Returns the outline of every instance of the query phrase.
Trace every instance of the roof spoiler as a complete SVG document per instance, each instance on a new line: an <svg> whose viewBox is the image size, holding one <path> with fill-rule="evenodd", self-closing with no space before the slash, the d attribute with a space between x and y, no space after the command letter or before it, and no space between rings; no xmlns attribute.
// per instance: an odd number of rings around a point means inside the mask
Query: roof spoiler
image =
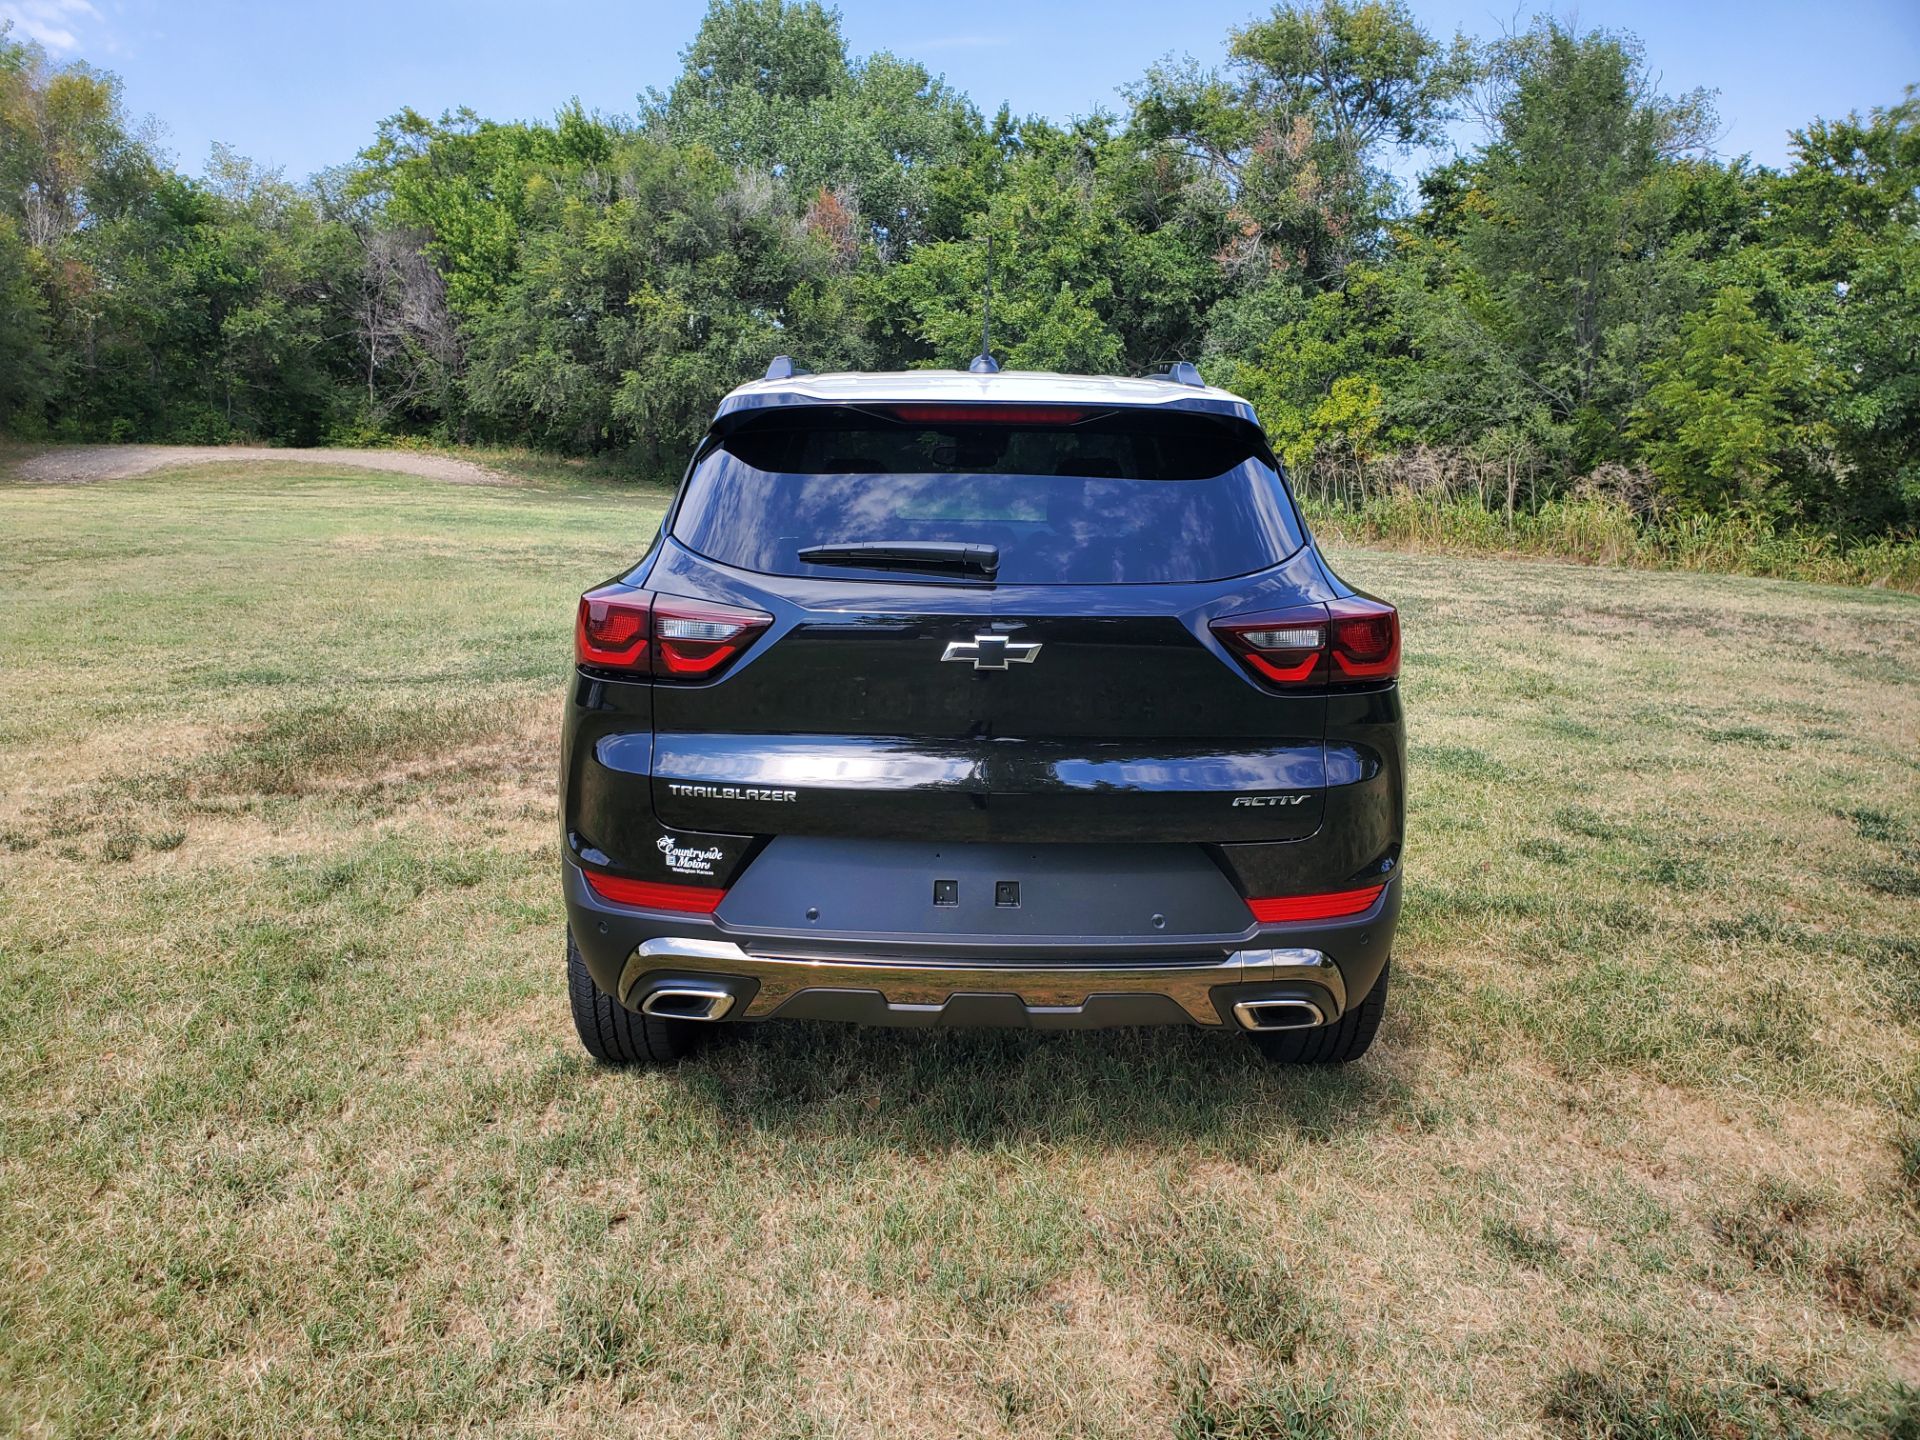
<svg viewBox="0 0 1920 1440"><path fill-rule="evenodd" d="M1155 367L1146 372L1142 378L1159 379L1196 388L1205 388L1206 383L1195 364L1182 360Z"/></svg>

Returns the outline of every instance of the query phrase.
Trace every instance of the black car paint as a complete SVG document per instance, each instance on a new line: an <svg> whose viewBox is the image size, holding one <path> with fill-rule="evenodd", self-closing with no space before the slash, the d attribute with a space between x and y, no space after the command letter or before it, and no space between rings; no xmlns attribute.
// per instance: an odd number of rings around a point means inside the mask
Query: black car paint
<svg viewBox="0 0 1920 1440"><path fill-rule="evenodd" d="M1306 696L1277 695L1258 684L1209 631L1209 620L1353 596L1311 541L1259 574L1197 584L1011 586L932 575L787 577L731 570L673 541L671 509L651 547L619 584L765 610L774 622L728 671L706 683L658 685L578 670L570 684L561 740L565 899L570 923L596 983L611 994L637 944L663 935L780 943L784 951L1049 961L1215 955L1250 946L1314 946L1337 958L1353 1004L1370 989L1386 961L1401 900L1398 869L1404 824L1404 730L1398 684ZM1387 882L1370 911L1336 921L1262 927L1240 907L1238 928L1154 930L1151 903L1124 926L1035 929L1040 907L981 907L978 887L1009 870L1028 896L1044 896L1069 848L1082 874L1090 850L1190 846L1237 896L1309 893ZM652 913L600 900L585 886L582 863L642 879L677 880L657 846L662 835L713 854L710 882L731 892L714 917ZM883 917L835 903L848 888L873 883L856 862L863 846L924 843L937 836L969 902L955 915L934 906L929 879ZM779 876L780 912L746 904L754 863L787 838L841 843L847 863L838 887L830 864ZM1038 639L1047 647L1041 665L991 672L938 661L943 644L989 630ZM863 773L857 787L813 783L848 761ZM1234 805L1246 795L1287 803ZM1077 663L1101 650L1106 664Z"/></svg>

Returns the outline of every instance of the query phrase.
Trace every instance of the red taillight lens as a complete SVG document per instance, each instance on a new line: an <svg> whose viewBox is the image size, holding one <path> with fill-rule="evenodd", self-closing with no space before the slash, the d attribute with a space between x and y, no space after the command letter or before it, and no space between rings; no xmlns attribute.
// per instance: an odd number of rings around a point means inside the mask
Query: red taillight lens
<svg viewBox="0 0 1920 1440"><path fill-rule="evenodd" d="M1271 685L1293 688L1369 683L1392 679L1398 675L1400 644L1397 612L1391 606L1359 596L1300 609L1213 620L1210 628L1256 677Z"/></svg>
<svg viewBox="0 0 1920 1440"><path fill-rule="evenodd" d="M1344 891L1309 895L1266 898L1248 898L1247 903L1255 919L1262 923L1321 920L1360 914L1371 908L1384 889L1383 884Z"/></svg>
<svg viewBox="0 0 1920 1440"><path fill-rule="evenodd" d="M771 616L762 611L646 592L614 584L587 593L580 602L576 631L576 659L582 667L620 670L667 680L697 680L715 677L771 623Z"/></svg>
<svg viewBox="0 0 1920 1440"><path fill-rule="evenodd" d="M653 628L656 652L656 673L667 678L705 678L718 672L748 647L756 636L771 623L772 616L760 611L662 595L654 597Z"/></svg>
<svg viewBox="0 0 1920 1440"><path fill-rule="evenodd" d="M652 598L648 593L612 584L587 593L579 602L576 629L576 657L578 664L600 668L646 671L648 667L649 610Z"/></svg>
<svg viewBox="0 0 1920 1440"><path fill-rule="evenodd" d="M592 870L583 870L589 888L600 898L622 904L693 914L711 914L727 893L724 888L696 886L643 881Z"/></svg>
<svg viewBox="0 0 1920 1440"><path fill-rule="evenodd" d="M1220 639L1259 678L1276 685L1295 687L1325 683L1328 620L1323 606L1304 609L1213 621L1211 628Z"/></svg>
<svg viewBox="0 0 1920 1440"><path fill-rule="evenodd" d="M1331 619L1333 674L1334 681L1375 681L1396 678L1399 672L1400 634L1397 610L1385 603L1357 596L1328 603Z"/></svg>

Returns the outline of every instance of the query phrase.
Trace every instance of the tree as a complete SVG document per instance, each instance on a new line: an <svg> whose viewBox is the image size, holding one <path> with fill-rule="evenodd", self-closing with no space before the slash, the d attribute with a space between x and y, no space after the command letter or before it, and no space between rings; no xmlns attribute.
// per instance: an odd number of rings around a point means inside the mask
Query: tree
<svg viewBox="0 0 1920 1440"><path fill-rule="evenodd" d="M1834 121L1818 120L1793 134L1794 162L1784 173L1763 177L1751 234L1724 266L1730 281L1751 288L1782 333L1813 348L1842 386L1829 406L1841 462L1818 507L1824 518L1867 528L1920 524L1920 93L1910 87L1902 103Z"/></svg>
<svg viewBox="0 0 1920 1440"><path fill-rule="evenodd" d="M1247 397L1262 417L1275 450L1290 468L1304 475L1317 460L1369 458L1386 444L1385 386L1392 383L1396 327L1392 296L1381 273L1353 267L1346 288L1309 293L1285 275L1276 275L1262 289L1217 316L1204 364L1210 379Z"/></svg>
<svg viewBox="0 0 1920 1440"><path fill-rule="evenodd" d="M631 446L643 466L663 467L692 447L720 396L788 346L786 299L801 281L826 282L832 268L831 250L795 225L772 181L729 171L705 145L682 146L655 134L624 136L602 170L556 170L542 176L525 229L519 266L494 305L473 317L467 389L478 421L490 430L574 451Z"/></svg>
<svg viewBox="0 0 1920 1440"><path fill-rule="evenodd" d="M0 216L0 433L36 434L45 427L45 407L54 389L52 358L47 339L47 321L41 283L33 268L33 257L11 216Z"/></svg>
<svg viewBox="0 0 1920 1440"><path fill-rule="evenodd" d="M13 215L27 244L48 256L85 224L93 212L112 213L147 187L155 164L150 147L127 123L120 79L80 62L54 66L40 45L12 41L9 22L0 25L0 213Z"/></svg>
<svg viewBox="0 0 1920 1440"><path fill-rule="evenodd" d="M1750 293L1731 286L1717 293L1709 306L1684 318L1676 335L1648 368L1648 389L1631 426L1666 494L1683 511L1742 509L1779 514L1804 506L1820 476L1833 428L1819 416L1820 402L1838 389L1835 379L1807 347L1781 338L1757 316Z"/></svg>
<svg viewBox="0 0 1920 1440"><path fill-rule="evenodd" d="M1639 397L1644 362L1708 283L1700 262L1708 240L1681 227L1694 196L1716 171L1691 157L1706 143L1712 112L1703 93L1670 100L1653 90L1635 41L1609 32L1574 33L1551 20L1490 47L1482 109L1490 137L1465 163L1430 178L1428 215L1410 230L1400 258L1418 280L1410 327L1423 363L1413 412L1469 436L1526 421L1576 468L1618 457L1620 419Z"/></svg>
<svg viewBox="0 0 1920 1440"><path fill-rule="evenodd" d="M1276 445L1304 478L1403 473L1394 452L1423 447L1418 474L1499 477L1508 508L1600 466L1625 466L1684 508L1746 507L1859 532L1920 524L1920 98L1804 126L1780 172L1707 158L1708 97L1662 95L1631 36L1542 21L1480 49L1427 34L1402 0L1287 0L1233 33L1223 66L1165 61L1135 87L1131 112L1060 126L1000 111L989 118L911 58L849 53L837 13L819 0L711 0L677 78L630 117L587 112L576 100L532 124L399 109L354 162L301 186L218 149L204 175L179 172L127 117L116 77L0 34L0 425L73 439L370 439L399 432L625 453L654 473L677 467L723 393L784 350L814 369L966 364L978 348L988 241L995 255L994 351L1007 366L1126 373L1185 358L1254 401ZM1485 122L1480 144L1425 169L1410 209L1388 170L1394 154L1444 143L1462 110Z"/></svg>
<svg viewBox="0 0 1920 1440"><path fill-rule="evenodd" d="M651 94L646 124L678 142L706 144L730 167L774 178L802 198L830 189L861 217L863 238L897 257L926 234L933 172L964 157L979 137L980 118L968 103L919 65L882 52L859 61L849 57L836 12L808 0L713 0L698 33L683 55L683 71L667 94Z"/></svg>
<svg viewBox="0 0 1920 1440"><path fill-rule="evenodd" d="M1135 130L1144 140L1179 145L1219 183L1242 224L1245 239L1316 284L1336 279L1350 261L1377 250L1393 196L1392 181L1382 165L1382 149L1437 143L1475 69L1464 37L1444 46L1421 29L1401 0L1322 0L1311 6L1281 5L1269 17L1232 33L1227 75L1186 66L1157 66L1133 92Z"/></svg>
<svg viewBox="0 0 1920 1440"><path fill-rule="evenodd" d="M909 357L962 368L979 349L988 235L995 243L993 315L996 357L1007 367L1121 374L1192 353L1198 344L1198 320L1217 280L1209 255L1211 232L1193 227L1184 208L1163 192L1151 203L1152 177L1137 167L1132 146L1113 137L1105 117L1095 115L1066 132L1036 121L1025 124L1000 186L970 219L967 238L927 243L873 285L883 325L909 341Z"/></svg>

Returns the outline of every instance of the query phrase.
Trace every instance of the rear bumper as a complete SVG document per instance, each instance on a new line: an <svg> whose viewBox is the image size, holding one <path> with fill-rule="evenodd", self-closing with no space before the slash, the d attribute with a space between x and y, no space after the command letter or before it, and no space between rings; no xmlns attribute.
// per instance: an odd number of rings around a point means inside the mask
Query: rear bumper
<svg viewBox="0 0 1920 1440"><path fill-rule="evenodd" d="M1338 967L1323 952L1304 948L1236 950L1222 959L1156 963L1064 963L1046 966L752 953L732 941L664 937L644 942L627 958L615 994L629 1008L640 1009L652 991L681 987L691 976L702 976L730 997L718 1018L765 1019L793 1010L810 1018L845 1018L900 1025L979 1022L1074 1028L1127 1021L1101 1017L1139 1015L1143 1024L1175 1007L1187 1024L1220 1025L1232 1012L1236 997L1258 993L1263 1000L1294 999L1332 1020L1346 1008L1345 985Z"/></svg>
<svg viewBox="0 0 1920 1440"><path fill-rule="evenodd" d="M1329 1024L1369 993L1386 962L1401 898L1397 876L1367 913L1337 921L1280 927L1250 924L1242 935L1156 938L1152 944L1053 940L1045 945L947 942L925 935L772 935L730 930L721 921L610 904L591 894L576 864L564 862L569 921L598 986L630 1009L641 1010L655 993L708 990L725 996L711 1017L728 1023L775 1018L829 1019L888 1025L990 1025L1067 1029L1150 1023L1241 1029L1265 1017L1316 1015Z"/></svg>

